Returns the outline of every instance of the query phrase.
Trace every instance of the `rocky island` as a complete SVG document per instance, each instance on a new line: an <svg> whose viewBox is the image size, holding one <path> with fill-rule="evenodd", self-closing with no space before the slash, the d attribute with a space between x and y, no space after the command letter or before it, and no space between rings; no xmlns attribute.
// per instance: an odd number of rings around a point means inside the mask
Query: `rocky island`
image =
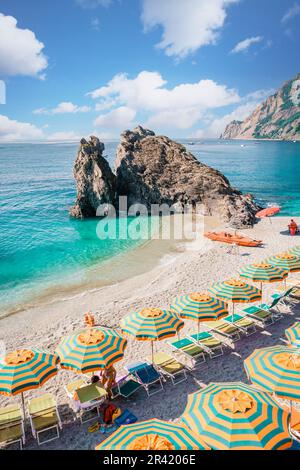
<svg viewBox="0 0 300 470"><path fill-rule="evenodd" d="M118 206L118 196L128 196L128 206L138 203L145 205L149 211L152 204L167 204L179 209L188 204L194 205L199 204L203 205L207 213L216 216L235 227L251 226L255 221L255 215L259 208L255 203L251 195L245 195L231 186L227 178L218 171L200 162L181 144L176 142L165 136L157 136L151 131L139 126L131 131L126 131L122 134L115 161L115 175L112 171L103 156L104 144L94 137L88 142L82 139L75 164L74 173L77 184L77 202L70 212L72 216L82 218L95 216L98 204L109 203Z"/></svg>
<svg viewBox="0 0 300 470"><path fill-rule="evenodd" d="M220 138L223 139L259 139L282 140L300 140L300 73L295 78L287 82L273 95L268 98L265 102L258 106L250 116L243 121L233 121L229 123Z"/></svg>

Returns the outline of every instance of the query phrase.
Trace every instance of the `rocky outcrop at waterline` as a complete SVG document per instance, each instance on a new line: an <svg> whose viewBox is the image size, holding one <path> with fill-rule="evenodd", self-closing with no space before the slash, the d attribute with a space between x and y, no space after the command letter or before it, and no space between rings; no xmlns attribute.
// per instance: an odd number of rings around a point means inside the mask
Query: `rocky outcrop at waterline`
<svg viewBox="0 0 300 470"><path fill-rule="evenodd" d="M70 209L70 215L76 218L82 218L95 217L97 209L99 205L109 203L113 204L115 200L115 194L116 178L103 154L105 147L103 143L95 136L91 136L89 142L82 138L80 145L74 167L74 176L77 186L77 197L75 205Z"/></svg>
<svg viewBox="0 0 300 470"><path fill-rule="evenodd" d="M180 210L186 205L201 205L207 214L219 216L222 220L236 227L252 226L255 221L255 214L259 210L251 195L245 195L232 187L226 177L218 171L207 166L198 161L184 146L164 136L157 136L151 131L140 126L132 131L125 131L121 136L121 140L117 150L115 165L116 175L113 179L108 171L106 176L102 173L100 191L96 184L98 180L89 175L88 182L93 181L96 187L90 184L84 187L85 177L78 178L78 173L75 169L76 180L80 182L80 193L83 200L98 202L99 198L103 199L103 190L107 196L105 202L110 203L117 201L119 196L127 196L128 206L135 204L143 204L150 211L152 204L173 206L176 210ZM94 204L92 210L93 215L97 214ZM84 216L85 212L81 206L80 215ZM93 199L93 187L97 191ZM115 192L106 190L115 188ZM76 216L76 212L72 211L72 215ZM86 216L92 215L90 210ZM81 166L81 171L85 168Z"/></svg>

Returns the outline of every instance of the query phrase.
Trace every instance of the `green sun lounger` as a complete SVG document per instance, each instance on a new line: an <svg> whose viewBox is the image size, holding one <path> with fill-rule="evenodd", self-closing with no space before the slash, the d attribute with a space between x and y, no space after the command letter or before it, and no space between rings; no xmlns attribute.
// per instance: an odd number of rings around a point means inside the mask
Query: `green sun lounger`
<svg viewBox="0 0 300 470"><path fill-rule="evenodd" d="M33 437L37 440L38 445L40 445L54 440L59 438L59 429L62 429L62 425L60 417L58 411L55 399L51 394L46 394L40 397L32 399L28 403L28 409L30 420ZM50 431L55 430L55 436L44 439L41 442L40 435Z"/></svg>
<svg viewBox="0 0 300 470"><path fill-rule="evenodd" d="M202 332L194 334L193 334L189 336L190 339L197 344L198 344L209 354L211 358L215 358L220 356L224 354L223 348L224 344L217 338L210 333L208 332Z"/></svg>
<svg viewBox="0 0 300 470"><path fill-rule="evenodd" d="M174 353L182 355L190 364L185 364L190 370L197 367L201 364L206 361L204 348L199 345L196 345L193 341L187 338L182 338L184 339L173 342L169 342L169 344L172 349Z"/></svg>
<svg viewBox="0 0 300 470"><path fill-rule="evenodd" d="M155 353L153 359L153 364L164 377L171 379L174 386L186 380L187 379L186 370L185 366L180 362L175 359L175 358L168 354L163 352ZM148 358L149 362L152 359Z"/></svg>
<svg viewBox="0 0 300 470"><path fill-rule="evenodd" d="M228 321L220 320L212 323L212 326L211 331L212 331L225 337L230 340L234 343L240 340L240 331L238 327L234 325L229 323Z"/></svg>
<svg viewBox="0 0 300 470"><path fill-rule="evenodd" d="M252 306L243 310L243 314L244 313L249 317L255 320L264 326L272 325L275 321L273 313L271 311L263 309L264 308L253 306Z"/></svg>
<svg viewBox="0 0 300 470"><path fill-rule="evenodd" d="M113 396L117 396L119 395L123 397L124 398L128 398L133 394L139 389L143 386L135 380L134 380L128 375L127 375L121 378L116 385L116 390L113 389Z"/></svg>
<svg viewBox="0 0 300 470"><path fill-rule="evenodd" d="M251 336L251 335L256 333L257 329L256 328L255 322L251 319L244 316L237 314L232 315L234 316L230 315L223 319L225 321L236 326L242 333L246 334L246 336Z"/></svg>
<svg viewBox="0 0 300 470"><path fill-rule="evenodd" d="M25 437L24 424L22 414L19 405L11 405L0 409L0 446L7 446L18 443L21 451L25 443Z"/></svg>

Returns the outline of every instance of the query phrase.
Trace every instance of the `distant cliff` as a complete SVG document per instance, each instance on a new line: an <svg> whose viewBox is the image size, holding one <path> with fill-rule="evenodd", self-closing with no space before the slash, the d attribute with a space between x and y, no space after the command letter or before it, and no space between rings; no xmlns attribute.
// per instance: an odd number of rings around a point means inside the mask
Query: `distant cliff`
<svg viewBox="0 0 300 470"><path fill-rule="evenodd" d="M250 116L243 121L234 121L227 125L226 129L220 138L225 139L261 139L300 140L300 73L295 78L287 82L273 95L268 98L265 102L258 106Z"/></svg>

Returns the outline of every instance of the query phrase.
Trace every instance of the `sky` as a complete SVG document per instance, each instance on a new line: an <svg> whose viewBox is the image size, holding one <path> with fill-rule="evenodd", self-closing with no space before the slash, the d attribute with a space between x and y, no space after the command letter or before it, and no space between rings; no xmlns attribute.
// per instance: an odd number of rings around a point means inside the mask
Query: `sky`
<svg viewBox="0 0 300 470"><path fill-rule="evenodd" d="M121 132L140 124L153 130L158 134L165 134L175 138L199 138L218 137L232 119L243 120L268 96L284 83L300 72L299 59L300 27L300 0L80 0L0 0L0 142L29 141L69 141L93 134L103 139L117 139Z"/></svg>

